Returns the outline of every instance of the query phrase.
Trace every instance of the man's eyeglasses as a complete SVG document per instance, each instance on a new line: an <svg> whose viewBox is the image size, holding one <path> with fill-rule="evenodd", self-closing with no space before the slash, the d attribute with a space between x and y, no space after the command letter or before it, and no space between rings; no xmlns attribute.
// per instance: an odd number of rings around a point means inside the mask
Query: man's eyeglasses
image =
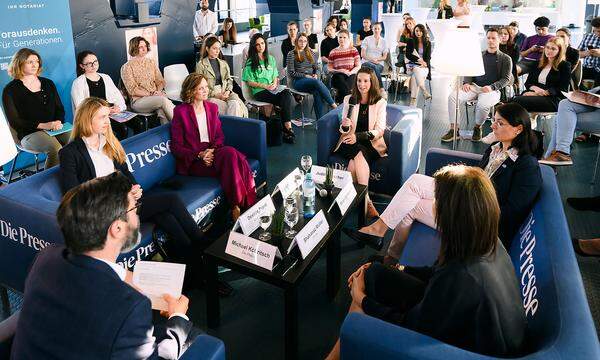
<svg viewBox="0 0 600 360"><path fill-rule="evenodd" d="M131 211L135 211L139 216L139 209L142 204L142 202L141 200L137 200L134 206L130 209L129 209L124 213L125 215Z"/></svg>

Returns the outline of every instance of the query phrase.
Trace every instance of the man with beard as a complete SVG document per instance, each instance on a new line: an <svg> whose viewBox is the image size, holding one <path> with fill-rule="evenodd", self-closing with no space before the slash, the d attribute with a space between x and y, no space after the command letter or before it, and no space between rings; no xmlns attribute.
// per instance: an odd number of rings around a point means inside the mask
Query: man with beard
<svg viewBox="0 0 600 360"><path fill-rule="evenodd" d="M193 28L193 34L195 39L199 41L203 40L207 35L212 34L216 34L218 28L218 24L217 17L216 13L208 9L209 5L209 0L201 0L201 9L196 11L194 19Z"/></svg>
<svg viewBox="0 0 600 360"><path fill-rule="evenodd" d="M177 299L165 294L168 310L162 314L168 316L164 332L153 331L151 301L131 285L131 274L116 263L117 256L134 248L140 241L138 206L132 191L132 182L119 171L109 175L91 180L72 189L65 194L57 211L57 219L66 244L49 246L39 253L26 280L23 305L18 322L12 349L12 359L45 359L49 358L72 359L138 359L155 358L176 359L184 352L186 343L191 343L192 324L185 314L188 307L188 300L184 295Z"/></svg>

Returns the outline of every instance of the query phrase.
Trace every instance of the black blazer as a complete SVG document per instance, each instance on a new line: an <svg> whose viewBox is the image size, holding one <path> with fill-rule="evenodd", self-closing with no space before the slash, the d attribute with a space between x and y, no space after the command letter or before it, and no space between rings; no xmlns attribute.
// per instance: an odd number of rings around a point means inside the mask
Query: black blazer
<svg viewBox="0 0 600 360"><path fill-rule="evenodd" d="M96 174L94 166L84 141L80 138L77 138L66 145L59 151L60 167L60 177L61 187L64 193L82 183L96 178ZM133 184L137 183L128 168L126 163L120 164L114 161L115 169L121 172L131 180Z"/></svg>
<svg viewBox="0 0 600 360"><path fill-rule="evenodd" d="M445 19L449 19L453 17L453 11L451 6L450 5L446 5L443 10L446 10ZM442 10L440 9L438 9L437 19L442 19Z"/></svg>
<svg viewBox="0 0 600 360"><path fill-rule="evenodd" d="M500 217L499 236L506 248L509 249L511 243L519 228L530 212L541 188L542 183L542 179L538 161L533 155L525 154L519 156L515 162L509 156L493 175L491 179L495 188L501 212ZM479 165L483 170L488 163L492 147L490 146L485 152Z"/></svg>
<svg viewBox="0 0 600 360"><path fill-rule="evenodd" d="M51 245L39 253L26 280L23 304L12 348L12 359L158 359L158 341L153 336L153 329L151 303L149 299L120 279L114 270L104 262L84 255L74 255L62 246ZM182 354L184 346L192 329L192 323L179 316L175 316L165 322L165 331L155 331L154 336L164 340L160 342L162 357L165 350L177 357Z"/></svg>
<svg viewBox="0 0 600 360"><path fill-rule="evenodd" d="M547 77L545 85L538 82L538 77L542 69L536 66L531 70L527 77L527 81L525 82L525 86L528 90L532 86L537 86L548 91L550 95L558 99L565 98L561 91L567 92L570 84L571 64L566 61L562 61L558 66L558 70L551 69Z"/></svg>

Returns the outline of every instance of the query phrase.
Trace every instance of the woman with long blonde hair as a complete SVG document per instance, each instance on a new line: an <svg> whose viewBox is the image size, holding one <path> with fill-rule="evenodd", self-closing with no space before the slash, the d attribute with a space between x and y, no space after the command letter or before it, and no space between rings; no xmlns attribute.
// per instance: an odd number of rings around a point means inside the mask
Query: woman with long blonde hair
<svg viewBox="0 0 600 360"><path fill-rule="evenodd" d="M437 19L449 19L453 17L453 12L452 8L449 3L449 0L440 0L438 8L438 12Z"/></svg>

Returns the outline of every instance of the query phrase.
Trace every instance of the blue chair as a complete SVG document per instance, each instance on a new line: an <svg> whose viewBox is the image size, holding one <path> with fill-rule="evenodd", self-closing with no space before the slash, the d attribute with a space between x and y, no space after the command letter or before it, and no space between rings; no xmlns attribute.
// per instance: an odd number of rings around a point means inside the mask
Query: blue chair
<svg viewBox="0 0 600 360"><path fill-rule="evenodd" d="M550 167L541 165L543 184L540 195L531 213L512 242L509 251L522 292L524 308L528 323L526 333L526 350L521 359L600 359L600 350L596 331L586 298L577 262L572 249L568 227L554 173ZM487 359L491 358L455 347L414 331L362 314L350 314L344 321L341 331L341 355L343 359L383 358L388 359ZM436 231L420 223L414 223L399 263L413 266L432 265L438 255L440 243ZM426 174L431 175L439 168L450 163L462 162L468 165L476 165L482 156L474 154L440 149L430 149L427 155Z"/></svg>
<svg viewBox="0 0 600 360"><path fill-rule="evenodd" d="M380 158L371 165L371 172L369 186L369 190L373 192L393 196L400 187L408 178L412 174L418 170L421 152L422 120L422 113L421 109L395 105L386 105L387 116L386 120L387 128L384 134L384 139L388 148L388 156ZM341 112L341 106L331 111L318 120L317 126L318 130L317 137L317 164L321 166L327 165L340 169L347 169L347 161L339 156L331 153L340 137L339 131Z"/></svg>

